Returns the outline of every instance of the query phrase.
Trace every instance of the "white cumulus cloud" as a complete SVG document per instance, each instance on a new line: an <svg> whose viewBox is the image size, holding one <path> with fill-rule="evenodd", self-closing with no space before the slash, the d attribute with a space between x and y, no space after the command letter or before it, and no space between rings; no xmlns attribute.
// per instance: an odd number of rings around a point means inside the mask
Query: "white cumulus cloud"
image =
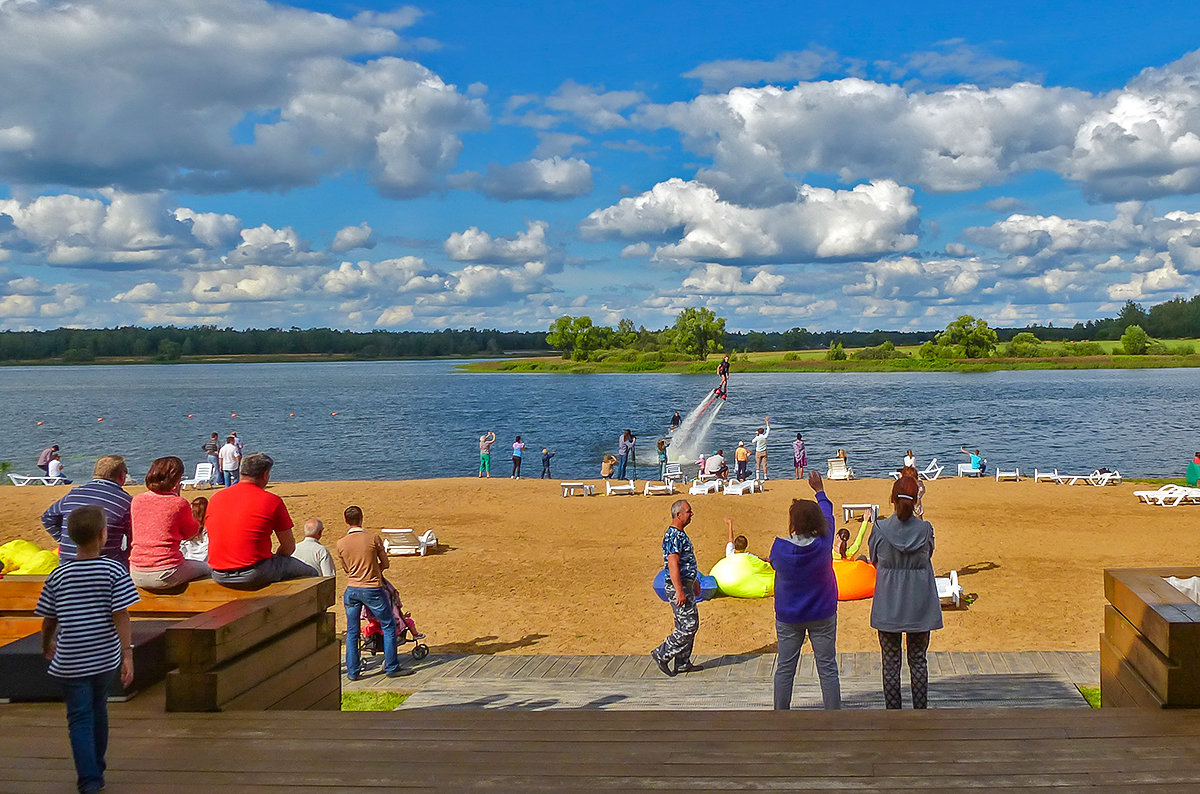
<svg viewBox="0 0 1200 794"><path fill-rule="evenodd" d="M444 243L444 249L449 257L456 261L502 263L521 263L546 257L550 250L546 240L548 225L545 221L530 221L525 231L520 232L514 237L494 237L476 227L471 227L464 231L452 233Z"/></svg>
<svg viewBox="0 0 1200 794"><path fill-rule="evenodd" d="M482 180L481 189L485 195L503 201L534 199L554 201L563 201L590 193L593 187L592 167L584 160L573 157L556 157L544 159L533 159L504 166L492 165L488 167L486 177Z"/></svg>
<svg viewBox="0 0 1200 794"><path fill-rule="evenodd" d="M329 249L334 252L343 252L358 248L370 249L375 247L376 241L373 228L365 221L355 226L348 226L338 230Z"/></svg>

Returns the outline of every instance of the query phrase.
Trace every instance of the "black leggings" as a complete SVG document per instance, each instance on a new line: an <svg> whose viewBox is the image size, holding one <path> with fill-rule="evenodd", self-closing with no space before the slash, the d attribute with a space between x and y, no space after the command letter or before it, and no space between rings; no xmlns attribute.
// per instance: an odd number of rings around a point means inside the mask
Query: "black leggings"
<svg viewBox="0 0 1200 794"><path fill-rule="evenodd" d="M902 633L894 632L887 632L880 630L879 635L882 657L882 677L886 709L901 709L902 705L900 678ZM910 675L910 684L914 709L927 709L928 680L927 651L930 639L930 632L907 632L907 653Z"/></svg>
<svg viewBox="0 0 1200 794"><path fill-rule="evenodd" d="M513 464L512 477L519 477L521 471L522 457L518 456L513 456L512 461Z"/></svg>

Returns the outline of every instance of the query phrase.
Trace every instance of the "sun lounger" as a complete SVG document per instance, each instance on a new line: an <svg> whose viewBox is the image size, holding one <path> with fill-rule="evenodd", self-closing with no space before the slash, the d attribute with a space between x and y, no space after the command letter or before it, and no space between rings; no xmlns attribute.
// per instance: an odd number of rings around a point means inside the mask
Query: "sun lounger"
<svg viewBox="0 0 1200 794"><path fill-rule="evenodd" d="M1039 469L1035 468L1034 479L1035 483L1045 480L1057 483L1059 482L1060 476L1057 469L1055 469L1051 472L1040 471Z"/></svg>
<svg viewBox="0 0 1200 794"><path fill-rule="evenodd" d="M393 556L414 555L426 556L428 549L437 549L438 543L437 537L432 528L419 536L410 528L381 530L386 553Z"/></svg>
<svg viewBox="0 0 1200 794"><path fill-rule="evenodd" d="M1087 479L1088 484L1099 487L1110 485L1118 485L1123 481L1119 471L1114 471L1102 472L1096 469Z"/></svg>
<svg viewBox="0 0 1200 794"><path fill-rule="evenodd" d="M1011 470L1003 470L997 466L995 473L995 477L997 482L1004 480L1020 481L1021 474L1019 468Z"/></svg>
<svg viewBox="0 0 1200 794"><path fill-rule="evenodd" d="M748 479L739 482L734 478L724 484L723 493L727 495L743 495L747 493L762 492L762 485L758 480L752 479Z"/></svg>
<svg viewBox="0 0 1200 794"><path fill-rule="evenodd" d="M924 470L918 471L918 479L935 480L940 476L945 466L937 466L937 458L933 458Z"/></svg>
<svg viewBox="0 0 1200 794"><path fill-rule="evenodd" d="M682 471L681 464L677 463L666 463L664 470L664 482L679 483L683 483L686 478Z"/></svg>
<svg viewBox="0 0 1200 794"><path fill-rule="evenodd" d="M676 492L672 481L665 481L661 484L654 484L653 481L647 481L643 493L645 496L658 495L672 495Z"/></svg>
<svg viewBox="0 0 1200 794"><path fill-rule="evenodd" d="M66 484L65 478L44 476L28 476L9 474L9 478L15 486L21 487L33 484L37 484L50 486Z"/></svg>
<svg viewBox="0 0 1200 794"><path fill-rule="evenodd" d="M876 504L863 503L859 504L843 504L842 509L843 510L844 522L850 522L855 514L865 515L868 511L871 515L872 521L877 521L879 506Z"/></svg>
<svg viewBox="0 0 1200 794"><path fill-rule="evenodd" d="M596 486L581 482L559 482L562 489L562 495L564 498L572 495L576 493L586 496L594 495Z"/></svg>
<svg viewBox="0 0 1200 794"><path fill-rule="evenodd" d="M618 485L614 485L612 480L606 480L606 495L634 495L636 492L635 480L630 480L622 483Z"/></svg>
<svg viewBox="0 0 1200 794"><path fill-rule="evenodd" d="M723 482L719 479L703 481L699 479L695 479L688 491L690 495L699 495L717 493L722 489Z"/></svg>
<svg viewBox="0 0 1200 794"><path fill-rule="evenodd" d="M844 458L835 458L827 460L827 470L826 479L835 480L847 480L854 479L854 473L852 467L848 466Z"/></svg>
<svg viewBox="0 0 1200 794"><path fill-rule="evenodd" d="M1200 488L1192 488L1171 484L1167 484L1154 491L1135 491L1134 495L1142 501L1151 504L1168 507L1175 507L1181 504L1200 504Z"/></svg>
<svg viewBox="0 0 1200 794"><path fill-rule="evenodd" d="M181 480L181 489L192 488L206 488L210 483L213 472L213 465L210 463L200 463L196 465L194 477Z"/></svg>
<svg viewBox="0 0 1200 794"><path fill-rule="evenodd" d="M969 463L960 463L958 466L958 477L981 477L983 473L983 469L974 467Z"/></svg>
<svg viewBox="0 0 1200 794"><path fill-rule="evenodd" d="M951 570L948 577L940 578L935 578L939 599L944 605L951 604L955 607L959 607L963 591L958 582L958 575L956 570Z"/></svg>

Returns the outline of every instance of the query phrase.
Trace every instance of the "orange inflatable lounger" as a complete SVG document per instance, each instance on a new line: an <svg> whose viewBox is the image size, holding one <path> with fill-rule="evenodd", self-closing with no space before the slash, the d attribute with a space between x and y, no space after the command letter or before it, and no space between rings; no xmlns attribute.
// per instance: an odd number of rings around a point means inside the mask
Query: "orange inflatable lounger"
<svg viewBox="0 0 1200 794"><path fill-rule="evenodd" d="M860 560L834 560L833 565L838 591L838 601L858 600L873 597L876 581L876 567L870 563Z"/></svg>

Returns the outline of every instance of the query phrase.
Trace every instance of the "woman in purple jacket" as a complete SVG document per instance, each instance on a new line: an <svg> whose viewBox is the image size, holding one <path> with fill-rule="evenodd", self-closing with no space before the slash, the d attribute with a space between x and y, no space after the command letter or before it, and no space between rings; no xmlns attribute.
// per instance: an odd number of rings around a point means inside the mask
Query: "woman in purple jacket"
<svg viewBox="0 0 1200 794"><path fill-rule="evenodd" d="M825 709L840 709L841 704L836 645L837 611L837 586L832 565L832 551L835 527L832 504L824 492L822 478L816 470L810 470L808 480L817 500L794 500L789 510L789 537L775 539L770 556L770 562L775 571L775 600L778 658L774 681L774 707L777 711L790 709L796 669L806 634L810 636Z"/></svg>

